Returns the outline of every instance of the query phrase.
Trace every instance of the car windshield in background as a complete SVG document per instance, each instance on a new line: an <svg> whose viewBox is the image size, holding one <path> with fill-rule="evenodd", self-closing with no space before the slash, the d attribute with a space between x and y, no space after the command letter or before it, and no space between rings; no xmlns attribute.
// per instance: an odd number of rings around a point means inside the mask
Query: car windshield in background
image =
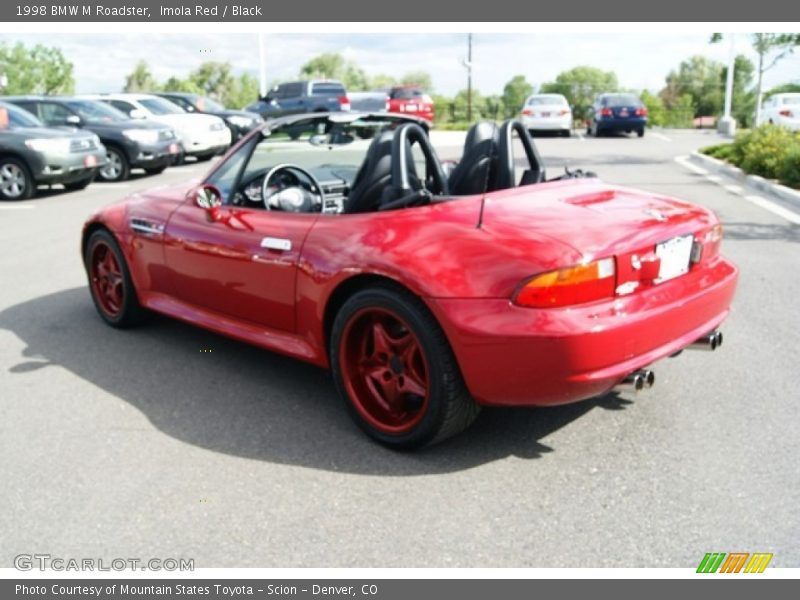
<svg viewBox="0 0 800 600"><path fill-rule="evenodd" d="M0 110L6 111L8 116L8 127L13 129L16 128L43 127L45 125L36 117L27 111L12 105L6 104L0 104Z"/></svg>
<svg viewBox="0 0 800 600"><path fill-rule="evenodd" d="M633 106L642 104L636 95L628 94L615 94L602 97L602 104L608 106Z"/></svg>
<svg viewBox="0 0 800 600"><path fill-rule="evenodd" d="M402 88L400 89L392 90L390 97L392 99L407 99L418 98L424 95L423 90L412 88Z"/></svg>
<svg viewBox="0 0 800 600"><path fill-rule="evenodd" d="M131 120L127 115L109 105L99 101L79 100L71 101L66 102L67 106L77 113L84 121L91 123L102 123L128 121Z"/></svg>
<svg viewBox="0 0 800 600"><path fill-rule="evenodd" d="M345 90L343 86L339 84L323 83L316 83L312 85L312 95L336 95L341 96L345 95Z"/></svg>
<svg viewBox="0 0 800 600"><path fill-rule="evenodd" d="M566 101L564 97L556 95L545 95L532 97L528 100L528 106L555 105L565 105Z"/></svg>
<svg viewBox="0 0 800 600"><path fill-rule="evenodd" d="M210 98L206 96L199 96L196 101L196 105L198 109L206 112L221 112L227 109L221 104Z"/></svg>
<svg viewBox="0 0 800 600"><path fill-rule="evenodd" d="M186 112L181 108L173 103L161 98L148 98L139 100L139 103L155 115L179 114Z"/></svg>
<svg viewBox="0 0 800 600"><path fill-rule="evenodd" d="M784 97L783 102L783 104L788 105L795 105L800 104L800 96L796 97Z"/></svg>

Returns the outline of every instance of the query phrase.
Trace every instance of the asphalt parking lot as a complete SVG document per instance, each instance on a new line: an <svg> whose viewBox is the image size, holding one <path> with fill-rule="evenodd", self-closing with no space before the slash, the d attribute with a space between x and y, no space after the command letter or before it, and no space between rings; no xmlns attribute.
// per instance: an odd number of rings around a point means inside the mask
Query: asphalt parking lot
<svg viewBox="0 0 800 600"><path fill-rule="evenodd" d="M614 395L556 409L486 409L468 432L427 451L402 455L372 444L348 419L327 372L160 317L141 328L121 333L102 324L89 298L78 250L81 224L90 212L137 190L202 176L209 164L175 167L156 177L137 177L123 184L95 184L78 193L46 192L27 202L0 205L0 558L0 566L10 566L17 553L44 553L65 557L193 557L196 567L526 567L695 567L706 552L774 552L773 566L800 566L800 434L800 369L796 366L800 338L800 228L674 160L718 139L714 132L666 131L644 137L538 139L552 176L565 165L593 170L606 180L677 196L715 209L725 224L723 251L742 268L734 311L723 327L726 344L717 352L690 351L656 364L657 385L647 393ZM456 158L459 134L434 134L442 158Z"/></svg>

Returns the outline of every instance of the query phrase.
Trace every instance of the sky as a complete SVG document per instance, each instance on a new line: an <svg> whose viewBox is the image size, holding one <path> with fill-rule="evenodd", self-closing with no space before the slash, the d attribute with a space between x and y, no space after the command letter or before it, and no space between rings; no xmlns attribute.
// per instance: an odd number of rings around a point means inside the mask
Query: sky
<svg viewBox="0 0 800 600"><path fill-rule="evenodd" d="M729 43L709 45L710 31L706 33L665 32L661 33L557 33L505 34L483 33L473 35L473 85L484 94L499 94L507 81L519 73L534 85L553 80L559 72L580 65L589 65L616 72L621 86L626 89L659 91L663 86L666 75L683 60L697 53L724 62L728 59ZM138 60L146 61L157 79L162 81L173 75L182 77L207 60L230 61L236 71L258 75L259 59L257 33L206 35L133 33L129 34L66 33L62 34L0 33L0 42L56 45L74 65L77 93L117 92ZM411 70L425 70L431 74L436 92L449 95L466 87L466 71L461 61L466 57L467 35L462 33L384 34L282 34L268 33L266 37L267 81L286 80L295 77L301 65L321 52L338 52L357 63L371 75L385 73L399 76ZM800 55L800 51L784 59L765 75L765 89L784 82L800 83ZM737 52L756 60L744 34L737 34Z"/></svg>

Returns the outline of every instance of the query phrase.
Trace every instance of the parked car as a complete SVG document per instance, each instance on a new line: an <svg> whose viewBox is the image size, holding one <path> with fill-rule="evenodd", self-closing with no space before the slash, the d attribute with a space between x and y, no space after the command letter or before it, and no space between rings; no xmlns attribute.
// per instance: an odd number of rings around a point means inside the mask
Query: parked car
<svg viewBox="0 0 800 600"><path fill-rule="evenodd" d="M351 92L347 94L350 101L351 110L357 112L380 112L389 110L389 97L387 91L366 91L362 92Z"/></svg>
<svg viewBox="0 0 800 600"><path fill-rule="evenodd" d="M241 110L229 109L207 96L197 94L177 92L157 92L153 94L162 97L174 103L189 113L211 114L224 120L231 132L232 144L237 141L251 130L264 122L258 113Z"/></svg>
<svg viewBox="0 0 800 600"><path fill-rule="evenodd" d="M627 133L636 132L639 138L644 136L648 118L648 110L637 96L627 93L605 93L597 96L590 110L590 121L587 131L587 135L601 136L606 133L623 131Z"/></svg>
<svg viewBox="0 0 800 600"><path fill-rule="evenodd" d="M760 120L761 124L768 123L782 126L794 131L800 130L800 93L781 93L768 97L762 104L762 108Z"/></svg>
<svg viewBox="0 0 800 600"><path fill-rule="evenodd" d="M432 98L417 86L409 85L411 86L400 86L392 88L389 93L389 103L388 112L404 114L424 119L430 122L434 121L435 113L434 104Z"/></svg>
<svg viewBox="0 0 800 600"><path fill-rule="evenodd" d="M149 174L161 173L170 164L171 158L180 153L180 143L175 131L170 127L154 122L135 120L102 102L82 98L39 96L7 98L11 102L33 114L47 125L52 127L63 126L82 128L97 135L106 148L108 159L98 173L98 177L105 181L124 181L130 176L131 169L142 168Z"/></svg>
<svg viewBox="0 0 800 600"><path fill-rule="evenodd" d="M543 161L522 122L478 123L467 134L462 158L447 178L428 136L426 121L387 113L359 114L357 119L314 113L274 119L250 134L201 181L143 193L101 209L84 223L82 246L89 288L100 317L114 328L134 325L150 309L332 370L336 385L355 422L372 438L395 448L413 448L437 442L466 428L484 405L559 405L601 395L623 384L642 389L655 381L649 365L689 347L717 348L722 338L717 329L728 314L738 276L737 267L720 255L721 225L711 210L659 194L611 185L576 169L548 181ZM285 131L302 127L307 131L291 142Z"/></svg>
<svg viewBox="0 0 800 600"><path fill-rule="evenodd" d="M106 162L106 151L98 137L93 133L71 129L49 128L34 116L11 103L0 102L0 200L22 200L32 197L36 192L37 185L48 185L63 184L67 190L81 190L91 183L97 172Z"/></svg>
<svg viewBox="0 0 800 600"><path fill-rule="evenodd" d="M349 111L351 107L347 93L343 84L337 81L329 80L312 80L289 82L280 84L274 88L263 98L246 107L246 111L258 113L264 118L275 118L281 116L310 112L328 112Z"/></svg>
<svg viewBox="0 0 800 600"><path fill-rule="evenodd" d="M572 111L566 98L560 94L533 94L527 98L521 112L521 121L531 133L542 130L559 132L562 136L569 137L572 129Z"/></svg>
<svg viewBox="0 0 800 600"><path fill-rule="evenodd" d="M165 124L175 130L180 140L183 154L193 156L202 161L207 160L227 149L231 142L231 133L223 120L213 115L197 114L189 114L177 105L163 98L149 94L133 94L124 93L90 96L110 105L134 119L145 119Z"/></svg>

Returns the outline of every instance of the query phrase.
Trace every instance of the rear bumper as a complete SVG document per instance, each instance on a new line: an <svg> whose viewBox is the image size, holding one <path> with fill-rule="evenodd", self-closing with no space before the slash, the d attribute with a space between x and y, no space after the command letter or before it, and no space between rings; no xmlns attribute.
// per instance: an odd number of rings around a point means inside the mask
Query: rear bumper
<svg viewBox="0 0 800 600"><path fill-rule="evenodd" d="M469 389L478 402L488 405L558 405L582 400L608 392L629 373L676 352L717 327L727 316L738 278L737 267L719 257L712 263L673 280L635 294L608 301L561 309L533 309L514 306L506 299L429 299L429 304L448 336Z"/></svg>
<svg viewBox="0 0 800 600"><path fill-rule="evenodd" d="M93 175L98 169L103 167L107 161L105 149L79 153L71 153L66 155L56 154L37 153L35 159L29 162L33 177L37 184L47 184L70 183L84 179Z"/></svg>
<svg viewBox="0 0 800 600"><path fill-rule="evenodd" d="M571 130L572 124L572 120L570 115L566 115L564 116L543 118L545 117L534 117L522 116L521 120L525 128L531 130L542 130L546 131L557 130Z"/></svg>
<svg viewBox="0 0 800 600"><path fill-rule="evenodd" d="M645 128L647 124L647 118L629 117L625 118L619 117L613 118L605 118L597 121L596 124L598 130L608 131L612 130L623 131L634 131L640 129Z"/></svg>
<svg viewBox="0 0 800 600"><path fill-rule="evenodd" d="M184 135L182 140L184 152L188 155L193 155L213 153L219 153L225 150L230 146L231 140L231 130L226 126L223 129L199 133L195 135Z"/></svg>

